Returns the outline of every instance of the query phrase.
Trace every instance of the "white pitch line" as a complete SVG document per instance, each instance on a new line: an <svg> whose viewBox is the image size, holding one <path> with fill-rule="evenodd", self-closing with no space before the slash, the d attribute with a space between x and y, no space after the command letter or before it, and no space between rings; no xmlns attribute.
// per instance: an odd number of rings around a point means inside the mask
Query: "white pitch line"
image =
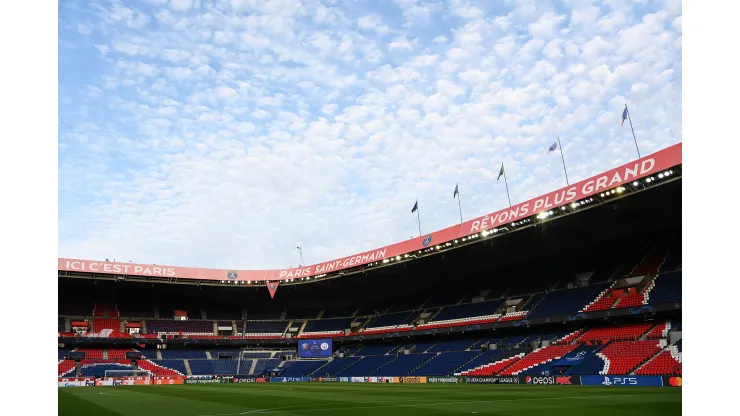
<svg viewBox="0 0 740 416"><path fill-rule="evenodd" d="M396 407L410 407L450 405L472 403L485 403L508 402L551 400L595 399L600 398L635 397L648 396L658 396L669 395L662 393L657 394L631 394L609 395L579 396L570 396L545 398L541 397L536 398L512 399L475 400L410 404L392 404L372 406L334 407L311 408L304 410L298 410L306 407L321 406L326 406L322 404L294 406L263 409L258 409L235 413L200 415L198 416L229 416L259 414L268 414L286 410L296 410L300 412L365 409ZM359 402L362 403L387 403L387 401L378 401L376 402Z"/></svg>

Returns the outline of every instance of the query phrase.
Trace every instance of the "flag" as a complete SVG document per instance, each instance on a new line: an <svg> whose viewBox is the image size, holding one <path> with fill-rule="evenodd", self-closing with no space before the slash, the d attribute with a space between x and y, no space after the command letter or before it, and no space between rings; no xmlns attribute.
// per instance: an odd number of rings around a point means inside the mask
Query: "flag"
<svg viewBox="0 0 740 416"><path fill-rule="evenodd" d="M502 165L500 171L498 175L497 179L498 181L503 174L504 176L504 166L502 162Z"/></svg>
<svg viewBox="0 0 740 416"><path fill-rule="evenodd" d="M548 150L548 154L558 149L558 142L556 141L550 146Z"/></svg>
<svg viewBox="0 0 740 416"><path fill-rule="evenodd" d="M627 119L628 115L628 110L626 105L622 115L622 121L621 125L623 125L625 120Z"/></svg>
<svg viewBox="0 0 740 416"><path fill-rule="evenodd" d="M417 211L418 209L418 201L416 201L411 211L411 213L413 213Z"/></svg>
<svg viewBox="0 0 740 416"><path fill-rule="evenodd" d="M454 198L456 198L457 197L459 193L458 189L458 185L456 183L456 186L454 190L453 197Z"/></svg>

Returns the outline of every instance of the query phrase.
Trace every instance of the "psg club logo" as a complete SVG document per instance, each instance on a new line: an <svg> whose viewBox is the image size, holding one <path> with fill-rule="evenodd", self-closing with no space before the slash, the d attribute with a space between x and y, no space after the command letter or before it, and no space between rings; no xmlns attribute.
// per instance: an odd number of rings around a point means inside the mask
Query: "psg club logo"
<svg viewBox="0 0 740 416"><path fill-rule="evenodd" d="M423 247L426 247L430 245L432 240L432 236L431 235L427 235L424 239L422 243Z"/></svg>
<svg viewBox="0 0 740 416"><path fill-rule="evenodd" d="M310 346L306 343L304 343L303 345L302 343L302 348L303 350L307 350L309 347Z"/></svg>
<svg viewBox="0 0 740 416"><path fill-rule="evenodd" d="M233 280L237 278L238 276L237 272L233 271L230 271L227 275L230 280Z"/></svg>
<svg viewBox="0 0 740 416"><path fill-rule="evenodd" d="M325 351L329 348L328 343L324 342L323 344L322 342L320 346L321 350Z"/></svg>
<svg viewBox="0 0 740 416"><path fill-rule="evenodd" d="M269 288L271 290L275 290L276 286L275 283L270 283Z"/></svg>

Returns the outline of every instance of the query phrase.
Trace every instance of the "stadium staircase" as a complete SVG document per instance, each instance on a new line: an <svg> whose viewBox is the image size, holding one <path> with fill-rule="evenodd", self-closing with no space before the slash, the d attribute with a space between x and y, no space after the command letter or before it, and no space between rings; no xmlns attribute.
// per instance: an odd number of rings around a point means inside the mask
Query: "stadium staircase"
<svg viewBox="0 0 740 416"><path fill-rule="evenodd" d="M189 360L185 359L187 360L184 360L184 363L186 371L186 375L190 376L192 375L192 371L190 367Z"/></svg>
<svg viewBox="0 0 740 416"><path fill-rule="evenodd" d="M460 372L459 375L468 376L487 376L501 373L522 359L526 354L522 352L514 355L491 363L478 366L472 369Z"/></svg>
<svg viewBox="0 0 740 416"><path fill-rule="evenodd" d="M579 346L576 344L571 344L567 345L550 345L537 349L512 365L499 373L501 375L517 375L536 366L559 359L566 355Z"/></svg>
<svg viewBox="0 0 740 416"><path fill-rule="evenodd" d="M147 371L156 376L171 376L186 375L181 372L173 369L162 366L153 362L149 360L138 360L138 365L141 370Z"/></svg>

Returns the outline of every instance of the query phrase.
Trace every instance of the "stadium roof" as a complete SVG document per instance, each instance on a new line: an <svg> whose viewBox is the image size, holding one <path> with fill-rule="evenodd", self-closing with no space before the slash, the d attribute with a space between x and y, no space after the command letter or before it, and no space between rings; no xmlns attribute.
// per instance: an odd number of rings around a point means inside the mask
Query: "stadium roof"
<svg viewBox="0 0 740 416"><path fill-rule="evenodd" d="M231 285L263 285L267 282L279 282L283 284L307 283L322 279L336 277L403 262L492 238L564 216L568 216L601 204L675 180L681 176L682 144L680 143L603 173L541 196L483 216L425 235L387 246L334 260L298 268L270 270L236 270L195 268L58 258L59 275L94 278L115 276L127 280L178 282L206 282Z"/></svg>

